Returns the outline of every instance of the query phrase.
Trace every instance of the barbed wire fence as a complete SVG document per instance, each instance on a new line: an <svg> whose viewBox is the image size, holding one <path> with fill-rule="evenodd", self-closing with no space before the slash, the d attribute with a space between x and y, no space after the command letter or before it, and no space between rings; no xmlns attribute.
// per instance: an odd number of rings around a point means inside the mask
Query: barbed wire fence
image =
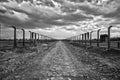
<svg viewBox="0 0 120 80"><path fill-rule="evenodd" d="M45 43L52 41L56 40L52 38L45 35L44 35L30 31L26 30L28 29L18 28L14 26L11 26L7 27L3 25L0 24L0 50L3 50L1 51L6 50L14 50L16 48L27 48L34 47L40 44Z"/></svg>
<svg viewBox="0 0 120 80"><path fill-rule="evenodd" d="M100 47L108 49L114 48L115 49L120 49L120 27L118 26L119 27L113 26L109 26L109 27L105 29L101 29L103 28L93 31L84 33L74 36L71 37L64 40L70 41L70 43L73 42L71 43L76 44L76 42L80 43L79 45L81 45L82 42L82 45L85 45L87 47L88 45L88 47L92 46L96 47ZM116 33L118 34L115 34Z"/></svg>

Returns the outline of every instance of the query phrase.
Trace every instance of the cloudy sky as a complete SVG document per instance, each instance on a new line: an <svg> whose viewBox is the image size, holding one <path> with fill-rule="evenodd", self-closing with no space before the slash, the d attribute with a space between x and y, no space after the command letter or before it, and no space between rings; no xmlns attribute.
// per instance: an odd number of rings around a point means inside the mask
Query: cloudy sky
<svg viewBox="0 0 120 80"><path fill-rule="evenodd" d="M105 33L108 26L109 27L111 25L115 26L119 26L112 29L112 36L120 36L120 27L119 29L120 23L120 0L0 0L0 23L2 24L2 28L3 27L14 25L18 28L24 28L28 31L32 31L50 36L52 37L62 39L60 38L65 38L83 33L90 31L96 31L96 30L101 28L102 29L101 33ZM3 29L8 33L5 34L10 34L10 29L8 28Z"/></svg>

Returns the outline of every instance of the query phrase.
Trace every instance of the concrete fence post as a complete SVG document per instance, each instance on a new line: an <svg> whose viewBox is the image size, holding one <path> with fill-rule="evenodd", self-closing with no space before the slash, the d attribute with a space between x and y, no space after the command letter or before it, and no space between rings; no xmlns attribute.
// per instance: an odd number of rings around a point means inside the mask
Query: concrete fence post
<svg viewBox="0 0 120 80"><path fill-rule="evenodd" d="M24 29L20 29L23 31L23 41L22 44L23 42L23 47L25 47L25 30Z"/></svg>
<svg viewBox="0 0 120 80"><path fill-rule="evenodd" d="M79 38L79 45L80 43L80 39L81 33L78 38Z"/></svg>
<svg viewBox="0 0 120 80"><path fill-rule="evenodd" d="M108 29L108 51L110 48L110 30L112 27L113 26L109 26Z"/></svg>
<svg viewBox="0 0 120 80"><path fill-rule="evenodd" d="M35 34L37 35L37 41L39 44L39 33Z"/></svg>
<svg viewBox="0 0 120 80"><path fill-rule="evenodd" d="M33 46L35 46L35 33L33 32L32 31L33 35Z"/></svg>
<svg viewBox="0 0 120 80"><path fill-rule="evenodd" d="M118 48L120 48L120 42L118 40Z"/></svg>
<svg viewBox="0 0 120 80"><path fill-rule="evenodd" d="M81 35L81 41L80 39L82 45L82 33Z"/></svg>
<svg viewBox="0 0 120 80"><path fill-rule="evenodd" d="M17 48L17 42L16 31L16 27L14 26L11 27L14 29L14 43L13 47L16 48Z"/></svg>
<svg viewBox="0 0 120 80"><path fill-rule="evenodd" d="M86 45L87 40L86 42L87 38L86 40L87 37L87 33L83 34L85 35L85 47Z"/></svg>
<svg viewBox="0 0 120 80"><path fill-rule="evenodd" d="M32 32L31 35L31 39L33 46L34 44L34 32Z"/></svg>
<svg viewBox="0 0 120 80"><path fill-rule="evenodd" d="M29 31L30 32L30 36L29 41L30 41L30 45L32 45L32 33L33 32Z"/></svg>
<svg viewBox="0 0 120 80"><path fill-rule="evenodd" d="M32 32L30 31L29 30L30 36L29 40L31 41L32 37Z"/></svg>
<svg viewBox="0 0 120 80"><path fill-rule="evenodd" d="M35 37L34 42L35 47L36 45L37 33L34 33Z"/></svg>
<svg viewBox="0 0 120 80"><path fill-rule="evenodd" d="M79 44L81 44L81 33L79 36Z"/></svg>
<svg viewBox="0 0 120 80"><path fill-rule="evenodd" d="M90 46L92 46L92 35L93 31L91 31L90 34Z"/></svg>
<svg viewBox="0 0 120 80"><path fill-rule="evenodd" d="M0 39L2 39L2 36L1 38L2 34L2 25L0 23Z"/></svg>
<svg viewBox="0 0 120 80"><path fill-rule="evenodd" d="M89 32L87 32L87 43L89 43Z"/></svg>
<svg viewBox="0 0 120 80"><path fill-rule="evenodd" d="M82 45L83 43L84 33L83 35L82 33Z"/></svg>
<svg viewBox="0 0 120 80"><path fill-rule="evenodd" d="M38 42L39 40L39 32L38 34Z"/></svg>
<svg viewBox="0 0 120 80"><path fill-rule="evenodd" d="M99 47L99 42L100 42L99 38L99 34L101 29L98 29L97 32L97 47Z"/></svg>

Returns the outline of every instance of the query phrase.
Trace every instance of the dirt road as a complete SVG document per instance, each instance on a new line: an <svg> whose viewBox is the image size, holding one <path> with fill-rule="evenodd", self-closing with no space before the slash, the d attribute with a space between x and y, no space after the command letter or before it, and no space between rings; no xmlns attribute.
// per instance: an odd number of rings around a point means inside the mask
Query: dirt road
<svg viewBox="0 0 120 80"><path fill-rule="evenodd" d="M100 80L107 80L107 79L103 77L98 75L95 71L91 70L92 67L88 65L84 65L82 62L78 61L76 57L72 55L72 54L68 48L66 47L64 43L60 41L61 42L56 43L55 47L48 52L40 61L39 57L34 60L34 64L38 64L37 65L32 71L28 77L31 75L32 76L34 76L34 79L32 79L33 80L35 79L40 80L95 80L93 79Z"/></svg>
<svg viewBox="0 0 120 80"><path fill-rule="evenodd" d="M62 80L62 79L66 77L66 79L70 80L70 77L68 76L74 77L78 75L78 69L77 71L76 66L83 67L82 62L79 66L78 63L79 63L70 52L67 48L64 43L60 42L59 41L56 45L56 47L51 50L43 59L41 62L41 64L43 68L41 72L41 74L45 75L43 76L51 77L48 79L57 80L57 78Z"/></svg>
<svg viewBox="0 0 120 80"><path fill-rule="evenodd" d="M118 78L114 79L112 79L105 77L106 75L108 76L109 74L107 74L106 69L112 76L112 72L109 72L110 69L113 70L115 69L113 68L106 67L106 65L112 65L109 61L108 63L108 59L100 58L100 56L94 55L90 55L89 57L88 53L81 49L81 52L74 52L78 50L70 51L73 49L68 45L64 44L64 43L60 41L58 42L57 42L53 48L49 50L45 50L47 51L41 54L45 56L41 56L40 52L39 54L32 53L35 54L33 57L25 57L24 59L19 57L15 60L13 61L12 66L10 66L13 69L13 67L17 68L10 74L1 80L119 80ZM23 64L16 66L17 62L16 63L17 59L19 60L17 61L24 60L24 62L22 61ZM77 55L74 54L78 53L77 54ZM7 63L10 64L10 62ZM104 74L101 73L105 72L104 73ZM115 74L117 74L116 72ZM100 66L97 66L98 65Z"/></svg>

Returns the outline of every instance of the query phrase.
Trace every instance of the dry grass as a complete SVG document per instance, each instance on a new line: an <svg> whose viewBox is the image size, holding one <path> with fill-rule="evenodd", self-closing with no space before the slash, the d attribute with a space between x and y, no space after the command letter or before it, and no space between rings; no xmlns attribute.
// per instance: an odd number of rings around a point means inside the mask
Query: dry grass
<svg viewBox="0 0 120 80"><path fill-rule="evenodd" d="M81 47L76 44L74 46L70 44L66 43L66 44L73 54L77 59L87 66L91 66L88 68L92 68L90 70L93 72L95 72L94 76L93 76L91 72L89 73L88 73L90 77L95 77L93 78L96 80L119 80L120 78L120 51L112 49L111 50L107 50L103 48L91 47L86 49L85 46L81 46ZM88 80L94 80L90 78L89 78ZM96 74L96 78L95 76Z"/></svg>

